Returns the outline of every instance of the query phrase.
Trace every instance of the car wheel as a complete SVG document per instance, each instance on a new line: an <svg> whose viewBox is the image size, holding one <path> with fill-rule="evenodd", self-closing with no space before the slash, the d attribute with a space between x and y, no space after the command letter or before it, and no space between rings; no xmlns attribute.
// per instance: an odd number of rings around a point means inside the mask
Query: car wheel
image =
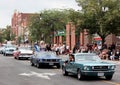
<svg viewBox="0 0 120 85"><path fill-rule="evenodd" d="M83 78L83 77L80 70L77 71L77 76L78 80L84 79Z"/></svg>
<svg viewBox="0 0 120 85"><path fill-rule="evenodd" d="M21 58L17 57L15 58L18 60Z"/></svg>
<svg viewBox="0 0 120 85"><path fill-rule="evenodd" d="M5 54L4 52L4 56L7 56L6 52Z"/></svg>
<svg viewBox="0 0 120 85"><path fill-rule="evenodd" d="M16 59L15 55L14 58L15 59Z"/></svg>
<svg viewBox="0 0 120 85"><path fill-rule="evenodd" d="M30 60L30 65L33 66L34 66L33 62L31 61Z"/></svg>
<svg viewBox="0 0 120 85"><path fill-rule="evenodd" d="M60 68L60 64L59 65L58 63L57 68Z"/></svg>
<svg viewBox="0 0 120 85"><path fill-rule="evenodd" d="M39 68L40 68L40 64L38 63L36 63L36 67Z"/></svg>
<svg viewBox="0 0 120 85"><path fill-rule="evenodd" d="M68 73L65 68L66 67L62 67L62 74L65 76L69 75L68 74Z"/></svg>
<svg viewBox="0 0 120 85"><path fill-rule="evenodd" d="M105 77L107 80L111 80L112 79L112 75L107 75L109 76L105 76Z"/></svg>
<svg viewBox="0 0 120 85"><path fill-rule="evenodd" d="M5 53L2 54L5 56Z"/></svg>

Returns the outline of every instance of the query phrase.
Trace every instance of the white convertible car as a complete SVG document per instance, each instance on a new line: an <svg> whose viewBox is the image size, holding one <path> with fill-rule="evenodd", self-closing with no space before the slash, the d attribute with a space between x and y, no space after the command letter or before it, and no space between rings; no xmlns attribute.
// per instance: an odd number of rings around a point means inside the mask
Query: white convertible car
<svg viewBox="0 0 120 85"><path fill-rule="evenodd" d="M32 54L33 56L33 52L30 47L20 47L16 49L13 54L15 59L19 59L18 60L21 58L29 59L31 56Z"/></svg>

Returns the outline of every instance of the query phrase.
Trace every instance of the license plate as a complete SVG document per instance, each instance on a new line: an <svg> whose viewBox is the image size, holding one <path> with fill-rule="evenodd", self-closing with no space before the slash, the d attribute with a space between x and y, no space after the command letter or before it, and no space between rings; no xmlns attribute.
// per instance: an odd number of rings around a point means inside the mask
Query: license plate
<svg viewBox="0 0 120 85"><path fill-rule="evenodd" d="M49 65L55 65L53 63L49 63Z"/></svg>
<svg viewBox="0 0 120 85"><path fill-rule="evenodd" d="M98 76L104 76L104 73L98 73Z"/></svg>

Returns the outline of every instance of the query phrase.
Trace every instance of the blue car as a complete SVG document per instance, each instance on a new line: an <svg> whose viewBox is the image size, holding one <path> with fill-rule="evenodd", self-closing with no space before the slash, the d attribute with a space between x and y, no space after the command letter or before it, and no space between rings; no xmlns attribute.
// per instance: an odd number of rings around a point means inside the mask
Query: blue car
<svg viewBox="0 0 120 85"><path fill-rule="evenodd" d="M115 64L110 64L112 63L105 62L100 59L98 55L91 53L75 53L77 54L70 55L68 60L62 61L62 71L63 75L68 75L70 73L77 75L77 78L80 80L88 76L97 77L104 77L108 80L111 80L115 71L115 66L116 68ZM72 55L72 59L71 57Z"/></svg>
<svg viewBox="0 0 120 85"><path fill-rule="evenodd" d="M34 53L34 54L30 59L31 66L35 66L39 68L39 67L48 66L57 66L57 68L60 68L60 60L61 60L58 56L57 57L55 53L51 52L38 52Z"/></svg>

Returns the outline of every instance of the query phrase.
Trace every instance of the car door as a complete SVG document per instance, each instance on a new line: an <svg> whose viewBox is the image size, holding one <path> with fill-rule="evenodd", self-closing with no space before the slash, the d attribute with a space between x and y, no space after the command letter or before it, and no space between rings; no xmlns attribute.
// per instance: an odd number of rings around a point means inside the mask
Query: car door
<svg viewBox="0 0 120 85"><path fill-rule="evenodd" d="M75 56L73 56L74 58L74 60L70 62L70 72L75 73L76 73L77 66L76 65L75 60Z"/></svg>
<svg viewBox="0 0 120 85"><path fill-rule="evenodd" d="M70 61L68 60L64 62L65 66L67 72L70 72ZM65 62L66 62L66 63L65 64Z"/></svg>
<svg viewBox="0 0 120 85"><path fill-rule="evenodd" d="M35 53L32 57L32 61L35 65L36 63L36 55Z"/></svg>
<svg viewBox="0 0 120 85"><path fill-rule="evenodd" d="M75 73L76 73L76 69L77 69L75 61L71 61L73 62L70 62L70 67L69 65L70 70L69 68L70 72Z"/></svg>
<svg viewBox="0 0 120 85"><path fill-rule="evenodd" d="M71 72L72 72L73 68L74 64L73 66L74 62L72 61L68 61L68 63L66 65L66 71Z"/></svg>

